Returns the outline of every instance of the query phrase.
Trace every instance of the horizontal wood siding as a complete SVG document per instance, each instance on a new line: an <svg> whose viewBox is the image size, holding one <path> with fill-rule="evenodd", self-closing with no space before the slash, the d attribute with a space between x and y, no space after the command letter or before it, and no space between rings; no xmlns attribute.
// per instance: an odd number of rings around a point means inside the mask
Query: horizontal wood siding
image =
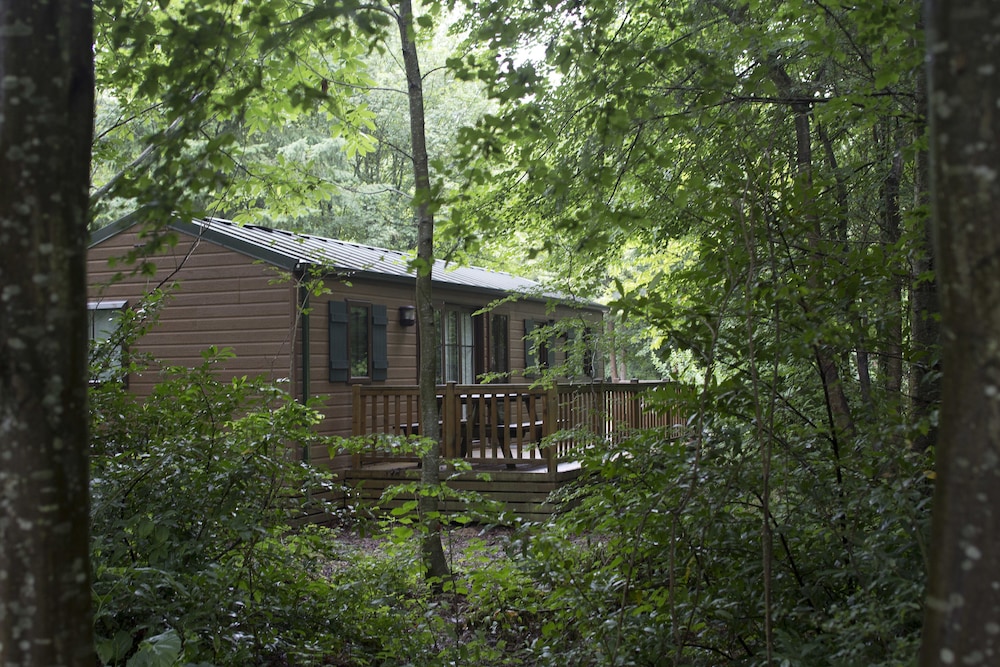
<svg viewBox="0 0 1000 667"><path fill-rule="evenodd" d="M154 259L157 269L153 276L127 275L131 268L127 266L109 266L109 259L123 256L143 242L135 231L129 230L113 236L90 250L88 258L89 299L126 300L131 307L137 305L145 294L160 285L176 284L160 314L159 322L137 345L137 352L147 353L165 364L192 367L202 363L202 351L210 347L232 348L236 356L222 365L222 378L263 375L271 379L288 378L290 391L294 386L296 370L292 352L294 340L294 291L290 284L272 284L278 275L273 270L239 253L183 235L176 246ZM129 378L129 389L146 396L158 379L158 372L152 371ZM127 274L120 282L108 283L119 272Z"/></svg>

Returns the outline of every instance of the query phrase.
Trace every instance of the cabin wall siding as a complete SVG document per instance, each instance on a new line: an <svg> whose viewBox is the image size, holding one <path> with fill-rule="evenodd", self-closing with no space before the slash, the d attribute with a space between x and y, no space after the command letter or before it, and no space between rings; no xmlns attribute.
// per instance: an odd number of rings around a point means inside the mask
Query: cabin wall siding
<svg viewBox="0 0 1000 667"><path fill-rule="evenodd" d="M328 302L333 300L385 305L388 314L387 335L388 367L385 385L415 385L417 381L417 326L402 326L399 322L399 307L416 304L414 286L398 280L379 280L368 277L332 278L324 282L329 293L309 296L307 314L299 313L299 288L273 268L236 251L180 232L178 244L155 258L157 270L154 276L132 275L110 285L111 277L130 267L109 267L108 258L121 257L144 242L135 230L127 230L114 235L89 250L88 266L91 301L125 299L133 307L144 295L162 283L176 284L161 312L158 324L138 342L136 351L149 354L166 365L196 366L202 362L201 352L211 346L233 349L237 356L221 365L222 378L262 375L272 380L288 379L287 390L298 400L303 396L302 322L309 322L309 397L320 397L323 419L317 430L323 436L349 436L352 432L352 382L329 382L329 351ZM523 337L525 319L544 320L580 316L581 311L533 301L518 301L502 303L494 312L508 315L509 358L512 374L508 382L527 383L532 380L523 376L525 360ZM459 307L477 311L493 303L497 295L435 285L434 294L436 308ZM350 466L350 457L334 447L333 458L326 444L315 444L306 452L296 452L314 463L336 469ZM140 396L147 396L158 379L157 370L129 377L130 389ZM600 320L600 312L592 309L587 316Z"/></svg>
<svg viewBox="0 0 1000 667"><path fill-rule="evenodd" d="M236 356L221 364L220 373L224 381L235 377L263 375L272 381L283 377L295 381L296 367L291 356L293 348L294 291L290 284L272 284L277 276L274 270L236 252L181 234L177 245L152 259L158 269L153 276L129 275L131 266L109 266L109 258L123 257L143 242L137 232L128 229L91 248L88 254L88 296L91 301L125 299L132 308L147 294L160 285L170 286L158 323L135 346L134 352L148 354L165 364L193 367L203 362L202 352L210 347L232 348ZM157 369L129 376L129 389L141 396L148 395L159 378ZM111 278L120 272L126 274L122 280L110 283Z"/></svg>

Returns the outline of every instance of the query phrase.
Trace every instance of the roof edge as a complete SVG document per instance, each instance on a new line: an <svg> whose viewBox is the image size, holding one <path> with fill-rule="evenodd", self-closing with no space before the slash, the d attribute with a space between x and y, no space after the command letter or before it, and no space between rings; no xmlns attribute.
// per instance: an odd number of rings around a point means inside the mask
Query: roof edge
<svg viewBox="0 0 1000 667"><path fill-rule="evenodd" d="M216 232L212 229L213 219L200 219L196 222L174 218L163 227L195 238L208 240L223 247L286 270L294 270L299 264L278 252L269 250ZM89 249L109 239L138 225L143 225L138 213L132 213L90 233Z"/></svg>
<svg viewBox="0 0 1000 667"><path fill-rule="evenodd" d="M122 232L140 223L138 213L133 212L88 234L89 236L88 248L93 247Z"/></svg>
<svg viewBox="0 0 1000 667"><path fill-rule="evenodd" d="M239 225L230 221L212 218L196 218L190 221L174 218L163 227L197 239L204 239L222 247L287 271L301 270L303 266L301 259L233 236L217 230L212 227ZM547 292L543 286L535 281L530 281L538 287L537 291L506 290L478 285L464 285L457 283L434 280L434 284L445 290L490 295L498 297L510 296L528 301L561 304L567 306L607 312L607 307L597 302L561 294ZM339 269L318 263L314 264L310 265L324 268L323 275L328 278L356 277L391 283L413 283L416 279L412 274L405 276L362 269ZM135 212L92 232L88 248L93 247L113 237L138 225L152 230L156 227L144 223L139 213ZM400 251L348 242L341 242L400 255L406 254ZM481 270L517 278L508 272L490 270L479 267L468 267ZM284 233L296 235L293 231Z"/></svg>
<svg viewBox="0 0 1000 667"><path fill-rule="evenodd" d="M300 266L300 262L280 252L263 247L217 232L212 228L217 220L210 218L206 219L198 219L198 223L180 220L176 220L169 225L174 230L185 233L196 238L208 240L221 246L288 271L292 271Z"/></svg>

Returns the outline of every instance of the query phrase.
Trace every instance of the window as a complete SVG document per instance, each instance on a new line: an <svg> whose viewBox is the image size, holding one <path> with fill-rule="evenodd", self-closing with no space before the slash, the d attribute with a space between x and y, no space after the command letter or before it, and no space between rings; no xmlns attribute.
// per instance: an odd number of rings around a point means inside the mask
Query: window
<svg viewBox="0 0 1000 667"><path fill-rule="evenodd" d="M492 314L489 319L490 325L490 337L488 368L490 373L505 376L510 372L509 351L509 319L507 315L499 314Z"/></svg>
<svg viewBox="0 0 1000 667"><path fill-rule="evenodd" d="M91 382L101 382L113 379L121 370L123 365L123 346L110 344L120 325L123 309L126 305L126 301L99 301L88 303L88 338L90 342L90 362L96 375L91 378Z"/></svg>
<svg viewBox="0 0 1000 667"><path fill-rule="evenodd" d="M472 312L458 309L446 309L441 315L440 320L441 354L440 379L445 382L457 382L463 384L471 384L476 382L474 329Z"/></svg>
<svg viewBox="0 0 1000 667"><path fill-rule="evenodd" d="M524 319L525 368L530 375L533 370L555 367L555 349L544 339L544 332L535 332L554 323L550 321L538 321L531 319Z"/></svg>
<svg viewBox="0 0 1000 667"><path fill-rule="evenodd" d="M367 378L371 376L370 358L370 335L371 329L370 325L371 319L370 307L366 305L348 304L348 317L347 336L348 362L351 378Z"/></svg>
<svg viewBox="0 0 1000 667"><path fill-rule="evenodd" d="M595 380L601 372L598 364L597 345L597 335L595 329L588 324L578 330L574 329L567 331L565 352L568 372L572 375L576 375Z"/></svg>
<svg viewBox="0 0 1000 667"><path fill-rule="evenodd" d="M387 308L383 305L341 301L329 301L329 382L370 381L384 381L387 376L388 361L387 346Z"/></svg>
<svg viewBox="0 0 1000 667"><path fill-rule="evenodd" d="M455 382L463 384L471 384L481 382L486 374L505 376L509 373L509 317L505 315L473 312L473 308L446 307L436 313L440 349L438 375L438 382Z"/></svg>

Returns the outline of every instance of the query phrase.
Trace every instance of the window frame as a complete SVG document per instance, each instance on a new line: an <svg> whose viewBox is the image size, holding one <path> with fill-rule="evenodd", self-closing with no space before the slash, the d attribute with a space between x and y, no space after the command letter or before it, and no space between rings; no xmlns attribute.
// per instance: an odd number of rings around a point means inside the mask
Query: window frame
<svg viewBox="0 0 1000 667"><path fill-rule="evenodd" d="M477 345L477 319L475 315L475 308L455 304L445 305L437 311L438 321L438 339L439 346L438 381L442 383L453 381L459 384L473 384L478 382ZM455 326L457 334L455 343L451 344L447 341L446 323L451 315L456 316ZM449 359L455 359L458 364L458 379L450 379L447 372ZM449 356L449 351L454 352Z"/></svg>
<svg viewBox="0 0 1000 667"><path fill-rule="evenodd" d="M88 346L88 366L93 362L92 353L96 345L112 340L120 329L123 316L128 304L128 300L114 300L101 299L87 302ZM98 384L114 379L116 375L120 375L125 365L125 347L123 343L117 346L113 353L113 357L106 374L88 378L91 384ZM114 317L108 319L109 322L114 321L114 326L107 330L106 335L98 338L96 313L105 312L115 313ZM122 378L127 382L127 376Z"/></svg>
<svg viewBox="0 0 1000 667"><path fill-rule="evenodd" d="M333 300L328 301L329 369L329 382L334 383L361 383L379 382L387 380L388 360L387 338L388 310L386 305L351 299ZM367 309L367 323L366 350L368 359L366 376L354 375L351 354L351 310L359 307Z"/></svg>
<svg viewBox="0 0 1000 667"><path fill-rule="evenodd" d="M348 382L366 382L372 380L372 333L373 329L372 304L367 302L347 300L347 338ZM354 315L355 311L364 311L364 346L365 374L355 374L355 353L362 351L356 349L355 342L356 335L355 328L356 319Z"/></svg>

